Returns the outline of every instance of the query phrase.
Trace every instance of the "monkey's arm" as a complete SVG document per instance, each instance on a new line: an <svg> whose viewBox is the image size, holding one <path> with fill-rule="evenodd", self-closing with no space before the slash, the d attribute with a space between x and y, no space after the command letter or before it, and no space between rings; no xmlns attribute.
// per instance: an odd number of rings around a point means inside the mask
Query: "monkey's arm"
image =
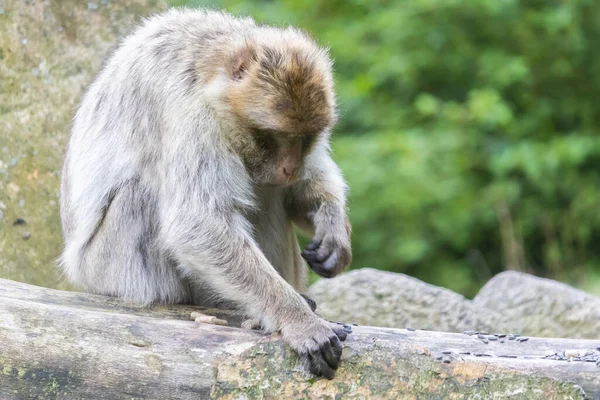
<svg viewBox="0 0 600 400"><path fill-rule="evenodd" d="M299 227L313 234L313 240L301 254L315 272L324 277L332 277L343 271L351 262L352 256L350 237L351 229L346 210L346 184L338 167L328 153L327 147L321 145L307 162L306 167L305 179L300 180L289 189L286 195L286 205L289 216Z"/></svg>
<svg viewBox="0 0 600 400"><path fill-rule="evenodd" d="M280 276L261 251L252 236L251 226L243 214L245 188L240 189L241 180L228 181L228 175L217 176L222 169L217 167L198 176L197 172L205 169L202 165L191 168L184 168L180 165L174 174L169 174L164 192L163 231L166 246L187 272L211 286L223 298L232 300L244 306L249 315L260 320L269 331L281 331L283 338L305 360L312 373L332 378L341 354L340 340L344 340L348 332L342 327L333 327L313 313L304 299ZM240 172L229 176L240 176Z"/></svg>

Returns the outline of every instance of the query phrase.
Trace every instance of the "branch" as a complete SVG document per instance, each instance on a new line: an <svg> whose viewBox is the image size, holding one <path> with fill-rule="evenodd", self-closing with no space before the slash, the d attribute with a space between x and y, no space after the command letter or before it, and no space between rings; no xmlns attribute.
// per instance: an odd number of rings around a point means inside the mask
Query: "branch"
<svg viewBox="0 0 600 400"><path fill-rule="evenodd" d="M248 398L412 398L418 395L444 399L453 394L466 397L542 399L597 398L600 394L600 367L591 361L566 361L558 358L572 357L576 360L598 359L600 341L535 338L522 342L511 340L492 340L487 344L475 335L367 327L357 327L345 343L342 363L334 380L316 379L305 371L294 354L278 337L239 329L240 315L226 311L217 311L218 317L228 320L232 327L200 324L189 320L189 314L199 307L177 306L143 308L108 297L48 289L0 279L0 398L162 398L176 399L199 398L238 398L242 393Z"/></svg>

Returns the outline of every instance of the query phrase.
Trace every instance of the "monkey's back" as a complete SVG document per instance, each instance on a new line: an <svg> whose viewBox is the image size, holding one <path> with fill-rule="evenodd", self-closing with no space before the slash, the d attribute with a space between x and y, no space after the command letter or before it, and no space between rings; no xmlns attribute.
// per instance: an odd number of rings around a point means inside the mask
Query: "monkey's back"
<svg viewBox="0 0 600 400"><path fill-rule="evenodd" d="M173 205L164 200L172 194L168 183L173 181L173 174L191 174L201 166L203 158L212 157L210 171L195 177L177 189L180 197L193 196L190 187L201 184L212 193L227 190L224 201L235 202L237 209L259 205L241 158L221 155L230 153L223 142L222 127L219 123L219 110L208 101L222 87L218 75L224 70L223 59L230 56L234 43L245 43L248 38L275 46L288 40L306 48L310 56L319 57L323 55L296 30L259 27L250 18L237 18L215 11L185 11L173 10L147 20L120 43L88 89L75 116L61 178L60 201L65 247L60 264L69 280L87 291L118 296L144 303L157 302L190 302L195 295L188 281L189 273L172 256L163 234L168 216L176 212ZM268 231L259 242L272 265L296 288L304 287L305 265L301 257L295 235L281 202L270 203L278 205L266 221L255 221L258 232ZM218 177L228 171L237 177L228 184ZM208 202L216 202L218 196L214 194ZM325 58L319 62L329 65Z"/></svg>
<svg viewBox="0 0 600 400"><path fill-rule="evenodd" d="M68 279L89 291L120 296L143 302L180 302L189 300L189 288L182 284L176 265L161 248L160 231L160 177L163 173L165 142L184 139L176 137L177 124L186 124L192 107L201 107L202 99L192 87L197 79L196 64L215 40L221 41L254 27L252 19L240 19L215 11L183 11L173 10L147 20L120 43L88 89L75 116L61 177L60 204L65 247L60 263ZM199 131L196 140L208 140ZM211 124L207 121L193 121L199 124Z"/></svg>

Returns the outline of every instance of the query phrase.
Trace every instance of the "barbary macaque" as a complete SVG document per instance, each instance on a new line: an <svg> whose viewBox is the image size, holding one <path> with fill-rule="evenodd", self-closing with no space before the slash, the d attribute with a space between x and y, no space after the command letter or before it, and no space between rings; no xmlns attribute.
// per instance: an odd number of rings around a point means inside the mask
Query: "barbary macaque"
<svg viewBox="0 0 600 400"><path fill-rule="evenodd" d="M346 183L329 154L329 136L337 118L331 62L326 51L306 34L294 28L281 28L259 25L249 18L238 18L222 12L202 10L172 10L147 20L120 43L84 96L75 117L61 178L61 220L66 244L60 262L67 278L85 291L120 297L140 303L180 303L204 305L215 298L235 303L269 332L278 331L315 374L333 378L348 329L319 318L299 293L306 289L307 264L322 277L334 277L351 263L350 227L346 212ZM301 253L294 230L294 224L314 235L311 243Z"/></svg>

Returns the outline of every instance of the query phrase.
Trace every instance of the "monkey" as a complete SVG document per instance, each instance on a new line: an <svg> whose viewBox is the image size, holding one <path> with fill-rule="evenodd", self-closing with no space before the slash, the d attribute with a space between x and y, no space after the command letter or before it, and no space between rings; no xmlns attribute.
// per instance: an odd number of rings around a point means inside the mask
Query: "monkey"
<svg viewBox="0 0 600 400"><path fill-rule="evenodd" d="M300 296L306 285L308 267L326 279L346 270L352 260L351 229L347 213L348 186L331 156L330 137L338 118L331 59L327 51L301 29L258 24L251 17L241 17L214 10L172 9L147 18L119 43L83 96L72 123L60 181L60 216L65 245L59 261L64 277L84 291L113 296L145 305L171 303L205 305L215 300L235 303L269 332L280 332L283 340L297 352L311 373L333 379L349 329L327 322L313 312L314 304ZM314 236L312 242L301 251L294 226Z"/></svg>

